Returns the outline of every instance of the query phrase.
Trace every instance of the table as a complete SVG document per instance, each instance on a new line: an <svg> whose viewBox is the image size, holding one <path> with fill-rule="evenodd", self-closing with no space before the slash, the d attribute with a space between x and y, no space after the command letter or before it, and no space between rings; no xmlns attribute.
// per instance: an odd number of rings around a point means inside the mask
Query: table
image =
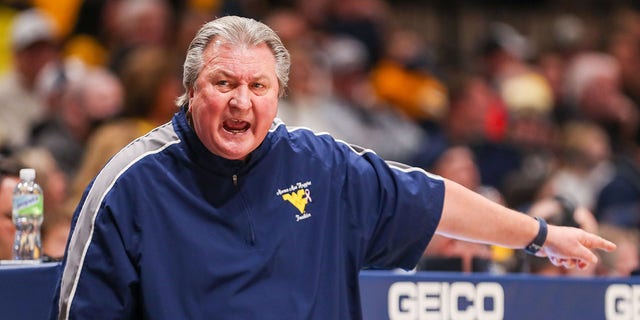
<svg viewBox="0 0 640 320"><path fill-rule="evenodd" d="M52 297L57 280L60 267L58 263L43 263L35 265L30 264L24 265L7 265L0 263L0 319L12 320L47 319L49 308L52 304Z"/></svg>

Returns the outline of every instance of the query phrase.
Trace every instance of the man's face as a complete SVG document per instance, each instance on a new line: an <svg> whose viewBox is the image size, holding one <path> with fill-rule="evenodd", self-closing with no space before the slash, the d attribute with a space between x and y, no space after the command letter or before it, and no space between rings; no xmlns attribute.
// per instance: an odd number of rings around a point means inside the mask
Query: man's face
<svg viewBox="0 0 640 320"><path fill-rule="evenodd" d="M270 49L264 43L254 47L236 46L214 39L205 50L203 58L204 65L189 94L189 106L195 132L204 145L214 154L232 160L241 160L260 145L266 136L277 111L278 93L279 87L275 70L275 59Z"/></svg>
<svg viewBox="0 0 640 320"><path fill-rule="evenodd" d="M30 89L39 74L48 63L55 60L57 56L57 48L51 43L42 41L31 45L26 48L14 53L16 67L26 82Z"/></svg>
<svg viewBox="0 0 640 320"><path fill-rule="evenodd" d="M12 220L12 197L13 191L18 182L17 177L6 177L0 181L0 259L12 259L12 250L15 233L15 227Z"/></svg>

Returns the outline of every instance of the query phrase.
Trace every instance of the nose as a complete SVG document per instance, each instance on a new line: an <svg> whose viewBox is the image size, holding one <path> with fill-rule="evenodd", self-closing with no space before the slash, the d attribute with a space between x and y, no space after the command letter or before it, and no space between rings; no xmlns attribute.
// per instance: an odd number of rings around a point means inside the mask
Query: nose
<svg viewBox="0 0 640 320"><path fill-rule="evenodd" d="M245 86L238 86L234 91L234 92L228 104L232 107L243 109L248 109L251 105L250 93L249 89Z"/></svg>

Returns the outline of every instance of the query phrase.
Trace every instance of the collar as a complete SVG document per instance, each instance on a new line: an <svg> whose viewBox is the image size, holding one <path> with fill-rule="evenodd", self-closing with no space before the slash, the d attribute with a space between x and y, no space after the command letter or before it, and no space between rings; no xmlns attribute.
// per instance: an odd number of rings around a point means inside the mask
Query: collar
<svg viewBox="0 0 640 320"><path fill-rule="evenodd" d="M265 156L272 144L272 132L269 132L262 143L253 151L248 156L246 160L232 160L221 157L209 151L200 140L195 132L188 122L186 114L187 107L183 105L173 118L173 122L174 128L184 143L187 155L190 159L205 170L215 173L225 175L241 174L246 172Z"/></svg>

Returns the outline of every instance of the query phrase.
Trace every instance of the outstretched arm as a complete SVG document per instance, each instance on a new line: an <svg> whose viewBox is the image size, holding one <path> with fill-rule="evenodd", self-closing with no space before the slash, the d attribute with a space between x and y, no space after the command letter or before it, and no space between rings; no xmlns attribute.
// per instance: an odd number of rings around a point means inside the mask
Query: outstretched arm
<svg viewBox="0 0 640 320"><path fill-rule="evenodd" d="M465 240L499 245L512 248L521 249L528 245L537 235L539 227L538 221L529 216L495 203L472 191L450 180L445 179L445 196L442 216L437 232L446 236ZM589 265L597 263L597 256L590 250L595 249L611 251L616 248L615 244L596 235L577 228L555 226L549 225L546 240L542 248L536 255L547 256L553 264L570 268L578 267L585 268Z"/></svg>

